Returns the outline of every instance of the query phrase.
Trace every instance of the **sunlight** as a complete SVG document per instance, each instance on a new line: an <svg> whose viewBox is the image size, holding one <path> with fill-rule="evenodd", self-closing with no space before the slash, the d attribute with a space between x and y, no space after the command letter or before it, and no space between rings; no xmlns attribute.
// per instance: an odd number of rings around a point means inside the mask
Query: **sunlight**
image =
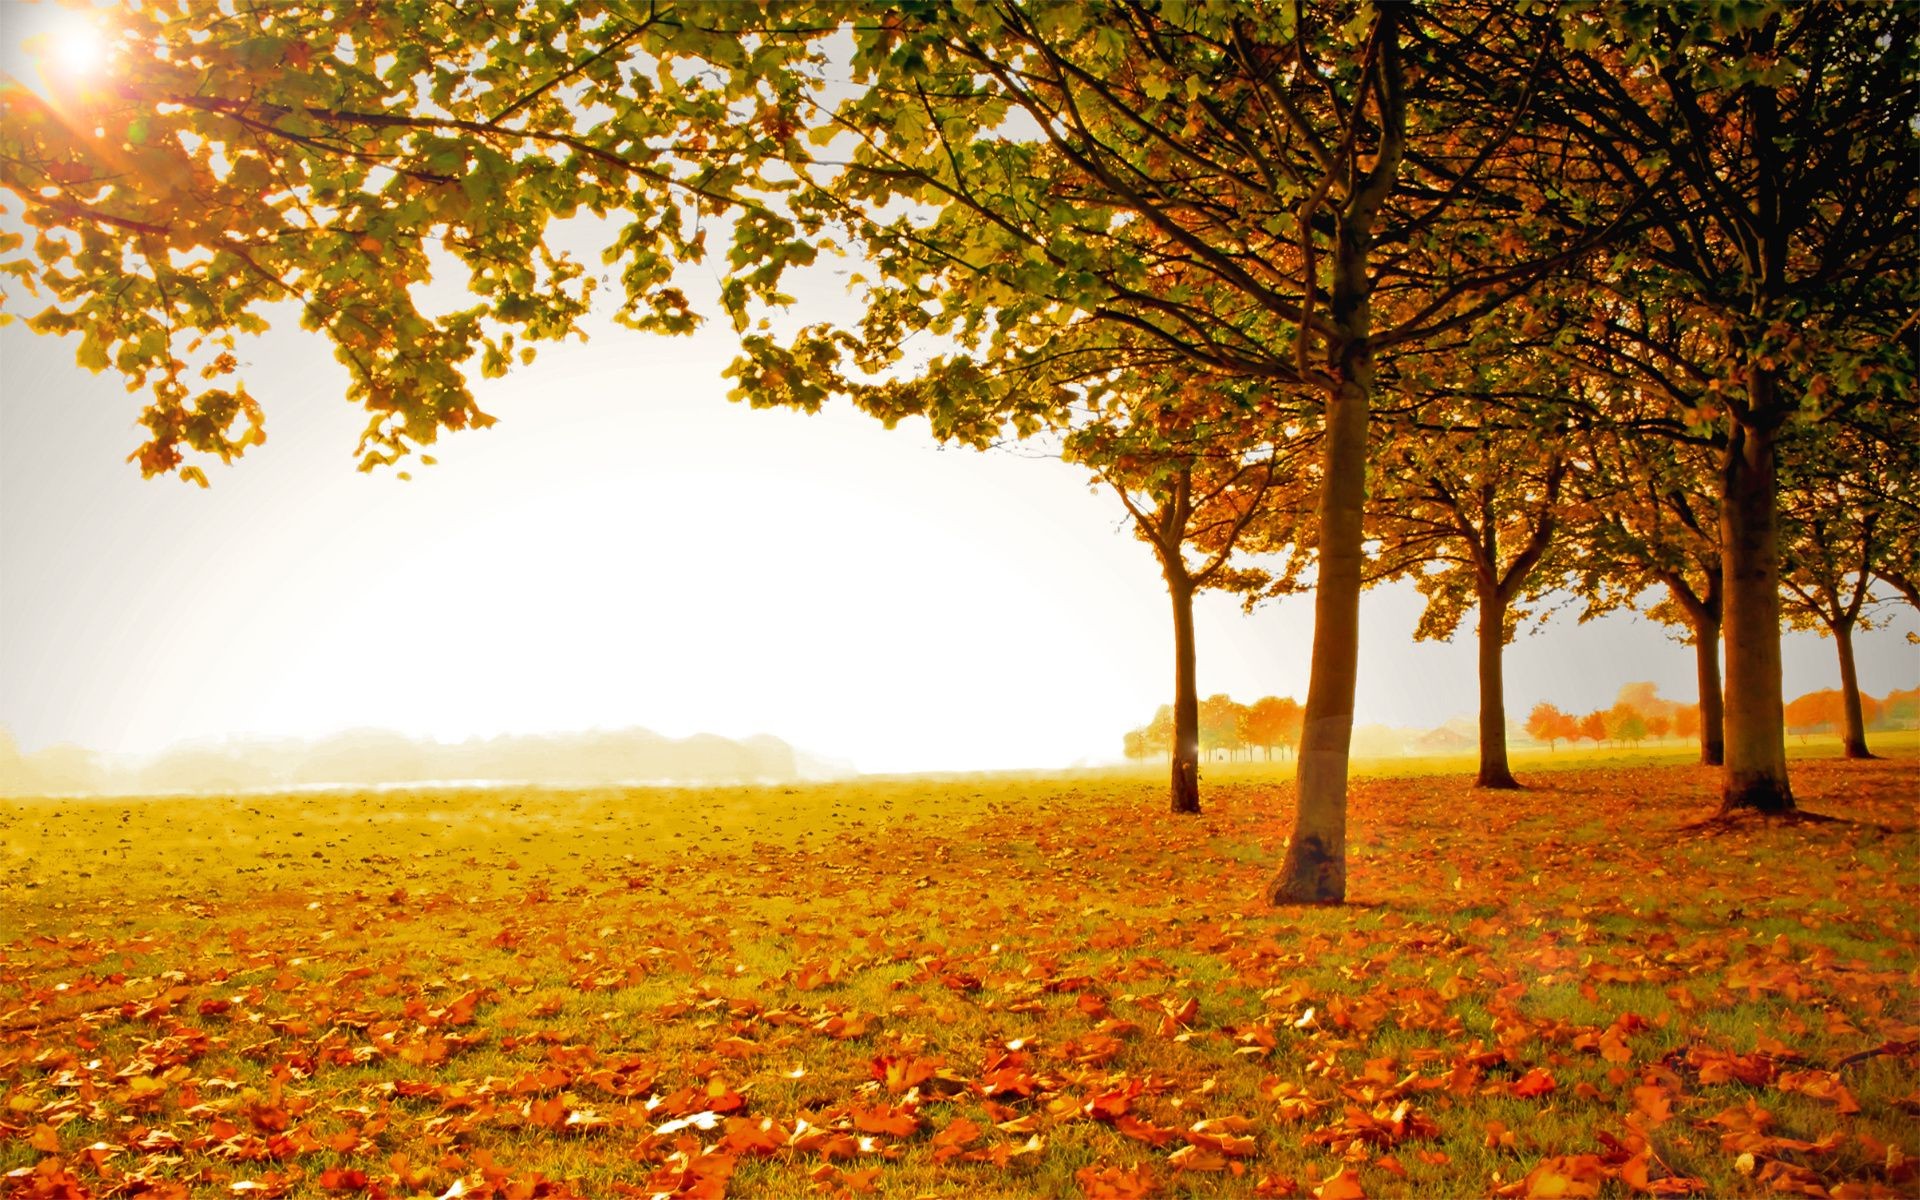
<svg viewBox="0 0 1920 1200"><path fill-rule="evenodd" d="M49 46L49 65L62 74L71 77L91 76L103 65L105 57L105 41L97 27L77 18L52 32Z"/></svg>

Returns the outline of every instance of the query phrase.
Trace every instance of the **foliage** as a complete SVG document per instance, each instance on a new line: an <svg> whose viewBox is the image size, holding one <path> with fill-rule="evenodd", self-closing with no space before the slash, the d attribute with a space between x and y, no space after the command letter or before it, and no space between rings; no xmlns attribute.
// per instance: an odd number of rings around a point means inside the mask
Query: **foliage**
<svg viewBox="0 0 1920 1200"><path fill-rule="evenodd" d="M1579 735L1579 726L1576 718L1564 713L1553 704L1543 701L1536 705L1529 714L1525 727L1528 734L1536 740L1547 742L1551 749L1557 749L1558 740L1572 740Z"/></svg>
<svg viewBox="0 0 1920 1200"><path fill-rule="evenodd" d="M1843 730L1846 725L1844 693L1838 689L1821 689L1801 695L1786 705L1786 726L1789 732L1803 735L1814 732ZM1885 708L1882 702L1862 692L1861 698L1865 724L1870 728L1881 723Z"/></svg>
<svg viewBox="0 0 1920 1200"><path fill-rule="evenodd" d="M1291 750L1298 746L1304 719L1304 709L1291 697L1266 696L1256 700L1248 709L1244 732L1245 740L1251 745L1264 748L1270 760L1274 748L1281 747Z"/></svg>
<svg viewBox="0 0 1920 1200"><path fill-rule="evenodd" d="M109 70L96 79L68 80L45 96L11 80L0 84L0 182L36 236L0 235L0 275L50 302L29 320L36 331L78 334L81 366L118 371L145 400L141 470L204 479L185 451L230 458L263 438L263 409L239 381L236 334L258 332L276 306L292 303L350 371L349 398L369 411L362 467L391 462L446 430L485 425L468 371L489 377L533 356L533 343L575 334L600 277L566 248L560 225L590 214L601 262L619 275L621 321L663 333L687 332L697 320L674 278L679 264L702 261L717 214L738 209L729 256L810 261L817 250L801 229L762 203L786 186L766 165L797 153L789 108L808 82L804 39L753 36L758 13L734 6L552 6L525 21L473 20L439 4L277 5L239 20L226 5L198 2L115 13ZM725 295L730 310L778 297L769 276L735 275ZM430 303L420 286L436 275L458 279L471 295L464 306Z"/></svg>

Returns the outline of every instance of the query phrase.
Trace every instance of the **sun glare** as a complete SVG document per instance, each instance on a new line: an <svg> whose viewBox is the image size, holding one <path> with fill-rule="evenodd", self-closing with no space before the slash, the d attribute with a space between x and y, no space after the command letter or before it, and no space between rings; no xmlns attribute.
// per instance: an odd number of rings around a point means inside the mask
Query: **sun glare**
<svg viewBox="0 0 1920 1200"><path fill-rule="evenodd" d="M69 76L87 76L97 71L105 60L105 42L98 29L90 24L75 21L54 31L50 40L50 66L62 74Z"/></svg>

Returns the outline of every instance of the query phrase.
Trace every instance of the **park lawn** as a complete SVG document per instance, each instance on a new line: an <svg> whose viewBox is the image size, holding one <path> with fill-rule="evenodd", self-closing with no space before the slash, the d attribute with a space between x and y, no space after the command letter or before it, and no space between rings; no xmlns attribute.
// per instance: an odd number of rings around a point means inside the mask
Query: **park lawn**
<svg viewBox="0 0 1920 1200"><path fill-rule="evenodd" d="M1517 755L1527 791L1492 794L1394 762L1367 767L1353 787L1349 907L1272 911L1258 899L1289 824L1292 786L1282 765L1208 766L1202 817L1170 817L1158 771L879 780L756 789L458 789L109 800L0 800L0 1193L23 1196L885 1196L1910 1195L1920 1188L1917 759L1899 743L1890 761L1797 760L1801 804L1838 822L1688 830L1713 809L1715 773L1691 764L1641 766L1626 753Z"/></svg>

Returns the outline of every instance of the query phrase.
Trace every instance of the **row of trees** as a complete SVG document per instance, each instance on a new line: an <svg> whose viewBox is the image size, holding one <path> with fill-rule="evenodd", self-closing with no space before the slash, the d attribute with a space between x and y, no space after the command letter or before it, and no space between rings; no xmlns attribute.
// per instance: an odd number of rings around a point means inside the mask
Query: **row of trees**
<svg viewBox="0 0 1920 1200"><path fill-rule="evenodd" d="M1254 749L1263 750L1268 761L1273 759L1276 748L1284 756L1297 750L1303 727L1304 710L1293 697L1262 697L1251 705L1241 704L1225 694L1216 694L1198 703L1199 751L1206 758L1223 754L1230 759L1243 750L1250 758ZM1127 732L1122 738L1125 757L1135 760L1174 755L1177 739L1173 705L1162 706L1148 725Z"/></svg>
<svg viewBox="0 0 1920 1200"><path fill-rule="evenodd" d="M1790 811L1779 653L1783 608L1832 632L1851 681L1850 640L1881 581L1915 603L1916 180L1920 6L1877 3L1363 3L1029 5L1012 0L889 11L802 0L771 8L662 0L539 8L512 22L474 21L433 0L230 11L216 0L187 0L124 15L109 87L0 91L0 179L35 236L0 235L0 271L51 298L33 328L80 336L80 361L147 390L142 470L204 478L188 454L228 459L259 440L263 409L232 377L232 337L290 298L350 370L349 396L369 410L363 466L387 464L449 430L485 424L472 384L576 329L600 277L548 243L554 223L593 213L625 323L672 334L698 320L675 273L725 239L719 307L742 333L735 397L810 409L838 394L888 422L924 416L939 437L976 445L1044 434L1109 485L1160 562L1173 608L1172 808L1199 809L1192 595L1203 587L1260 597L1312 586L1316 611L1293 837L1270 892L1276 901L1336 902L1344 896L1345 800L1363 585L1411 577L1430 600L1423 634L1446 637L1477 613L1482 785L1509 786L1501 649L1547 594L1571 586L1599 609L1659 590L1699 648L1703 754L1721 762L1725 808ZM847 325L779 323L783 280L826 252L858 256L861 316ZM427 313L407 285L425 276L431 246L469 279L471 307Z"/></svg>
<svg viewBox="0 0 1920 1200"><path fill-rule="evenodd" d="M1694 739L1702 730L1701 706L1660 699L1650 684L1628 684L1611 707L1579 716L1566 713L1550 702L1535 704L1525 723L1527 735L1556 749L1558 741L1577 741L1637 743L1648 738L1659 740L1669 736ZM1920 689L1894 690L1881 700L1857 691L1852 697L1840 689L1824 689L1804 694L1784 705L1783 716L1786 731L1797 734L1830 733L1840 736L1852 757L1865 755L1864 729L1912 729L1920 719ZM1856 744L1861 753L1851 753Z"/></svg>

